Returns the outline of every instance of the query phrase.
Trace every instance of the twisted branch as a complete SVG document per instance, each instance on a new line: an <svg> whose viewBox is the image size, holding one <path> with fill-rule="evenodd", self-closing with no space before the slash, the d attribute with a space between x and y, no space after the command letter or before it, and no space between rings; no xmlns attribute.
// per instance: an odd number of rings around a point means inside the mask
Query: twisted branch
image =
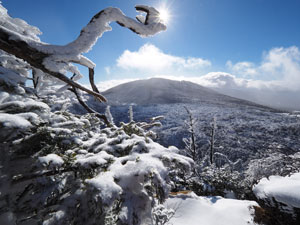
<svg viewBox="0 0 300 225"><path fill-rule="evenodd" d="M137 11L147 13L144 22L139 15L136 20L126 17L121 10L117 8L106 8L95 15L87 25L87 26L82 29L78 38L72 42L63 46L51 45L43 43L38 40L17 31L6 27L4 22L0 26L0 48L6 52L26 61L34 68L39 69L45 73L50 75L62 81L71 86L73 90L79 89L94 96L101 102L106 102L105 97L100 94L94 82L94 70L95 64L90 60L81 54L88 52L96 42L98 38L102 36L104 32L112 30L108 23L115 21L120 25L123 26L144 37L155 35L157 33L166 29L166 27L159 19L159 12L154 8L142 5L135 6ZM66 70L76 74L80 75L78 69L70 63L77 63L89 68L89 77L92 90L86 88L73 80L69 78L58 69L62 67Z"/></svg>

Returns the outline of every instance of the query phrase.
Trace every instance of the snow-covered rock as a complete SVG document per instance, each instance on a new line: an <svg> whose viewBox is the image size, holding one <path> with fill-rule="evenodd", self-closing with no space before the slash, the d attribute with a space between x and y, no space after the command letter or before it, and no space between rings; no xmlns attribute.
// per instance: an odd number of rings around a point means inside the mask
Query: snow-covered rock
<svg viewBox="0 0 300 225"><path fill-rule="evenodd" d="M253 206L258 206L257 202L251 201L245 201L239 200L227 199L220 197L199 197L192 192L188 194L181 194L171 197L166 201L165 206L168 208L172 208L175 212L174 216L171 218L170 222L174 225L181 225L185 224L190 225L197 225L201 224L210 225L250 225L254 225L254 210Z"/></svg>
<svg viewBox="0 0 300 225"><path fill-rule="evenodd" d="M259 183L253 187L253 191L258 199L267 200L272 204L274 204L273 199L290 207L300 208L300 173L296 173L289 176L284 177L280 176L270 176L269 178L265 178L261 179Z"/></svg>

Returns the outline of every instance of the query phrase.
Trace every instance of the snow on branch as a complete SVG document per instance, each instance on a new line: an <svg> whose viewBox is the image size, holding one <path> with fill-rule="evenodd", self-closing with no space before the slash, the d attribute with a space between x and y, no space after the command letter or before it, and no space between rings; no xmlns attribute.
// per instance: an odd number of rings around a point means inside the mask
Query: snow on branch
<svg viewBox="0 0 300 225"><path fill-rule="evenodd" d="M97 97L101 101L106 101L105 97L100 94L94 83L94 74L93 70L95 66L93 62L82 54L91 50L91 49L104 32L112 30L108 23L115 22L129 29L143 37L152 36L159 32L166 30L166 26L160 22L159 13L155 8L142 5L135 6L137 11L147 13L144 19L139 16L135 20L124 15L120 9L111 7L103 10L96 14L86 26L81 31L79 37L75 40L64 46L52 45L41 42L37 36L42 33L36 28L29 25L24 20L11 18L7 13L7 11L0 3L0 48L10 54L14 55L19 58L24 60L34 68L39 69L45 73L50 75L64 82L74 88L77 88ZM66 76L67 71L75 74L77 78L82 76L77 68L73 63L79 64L89 68L89 75L90 81L93 91L88 89Z"/></svg>

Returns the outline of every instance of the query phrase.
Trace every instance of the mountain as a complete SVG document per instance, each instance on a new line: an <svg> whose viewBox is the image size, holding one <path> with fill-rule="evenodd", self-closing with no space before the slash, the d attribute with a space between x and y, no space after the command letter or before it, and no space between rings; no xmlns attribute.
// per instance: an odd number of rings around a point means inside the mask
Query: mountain
<svg viewBox="0 0 300 225"><path fill-rule="evenodd" d="M252 159L260 156L268 151L272 151L276 145L276 151L286 154L294 153L300 149L299 134L300 136L299 124L297 115L292 115L248 101L227 96L210 89L191 82L183 81L179 81L157 78L140 80L122 84L103 92L104 96L108 98L108 103L112 105L110 109L116 126L122 122L128 122L128 105L132 103L137 103L132 107L134 120L138 122L149 121L149 118L163 116L162 125L154 130L157 134L156 141L165 146L173 145L181 149L186 148L182 138L188 138L190 134L186 125L188 118L186 108L188 108L196 122L194 129L196 132L196 141L199 151L204 154L210 146L211 137L212 121L216 121L215 143L216 149L234 162L240 159L243 163L247 163ZM105 107L94 100L94 98L90 98L89 104L96 110L100 112L104 112Z"/></svg>
<svg viewBox="0 0 300 225"><path fill-rule="evenodd" d="M122 84L112 88L102 93L108 100L109 103L113 105L132 104L142 105L159 104L182 103L197 103L206 102L218 104L231 103L241 104L246 105L264 107L249 101L243 100L225 95L219 93L213 90L191 82L187 81L178 81L160 78L150 78L152 79L140 80L134 81Z"/></svg>

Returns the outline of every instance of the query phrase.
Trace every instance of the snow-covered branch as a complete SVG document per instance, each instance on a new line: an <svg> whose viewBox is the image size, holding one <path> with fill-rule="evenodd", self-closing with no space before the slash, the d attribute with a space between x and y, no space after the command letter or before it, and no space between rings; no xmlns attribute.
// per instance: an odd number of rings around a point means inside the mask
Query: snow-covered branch
<svg viewBox="0 0 300 225"><path fill-rule="evenodd" d="M40 41L37 35L41 33L38 29L29 25L23 20L11 18L7 13L7 10L0 5L0 48L8 53L26 61L34 68L36 68L58 79L75 88L79 89L97 97L101 101L107 101L98 91L94 83L93 70L96 64L81 54L87 53L104 33L111 30L110 23L114 21L123 26L144 37L151 36L166 29L166 26L160 22L159 16L159 12L154 8L142 5L135 6L137 11L146 13L145 19L140 16L135 20L124 15L120 9L116 8L106 8L95 15L87 25L82 29L78 38L68 44L63 46L51 45ZM76 63L88 67L89 69L90 80L93 91L88 89L67 77L66 72L74 73L78 77L82 76L77 68L73 63Z"/></svg>

